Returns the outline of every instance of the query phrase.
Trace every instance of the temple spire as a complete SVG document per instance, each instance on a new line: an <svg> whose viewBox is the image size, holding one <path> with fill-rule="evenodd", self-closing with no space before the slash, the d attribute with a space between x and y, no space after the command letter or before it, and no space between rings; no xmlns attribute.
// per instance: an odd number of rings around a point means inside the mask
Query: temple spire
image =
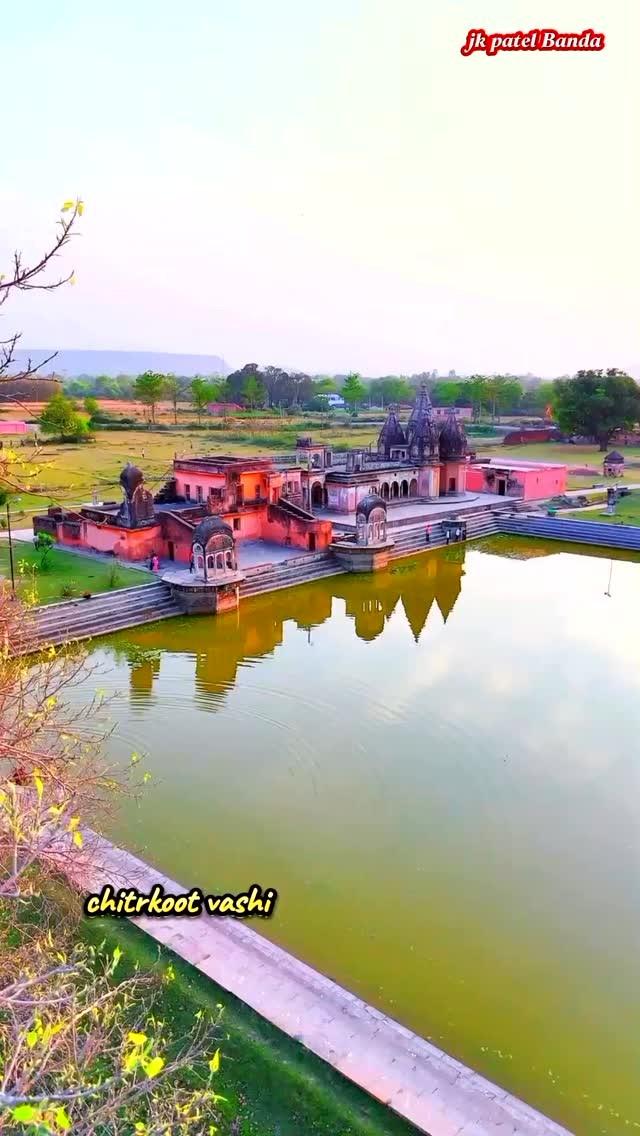
<svg viewBox="0 0 640 1136"><path fill-rule="evenodd" d="M390 405L388 411L387 417L378 438L377 449L378 455L389 460L392 448L402 447L407 445L405 433L399 421L397 413L397 407Z"/></svg>
<svg viewBox="0 0 640 1136"><path fill-rule="evenodd" d="M426 383L422 382L416 398L407 428L407 441L411 458L419 462L432 460L437 457L438 433L433 414L433 410Z"/></svg>

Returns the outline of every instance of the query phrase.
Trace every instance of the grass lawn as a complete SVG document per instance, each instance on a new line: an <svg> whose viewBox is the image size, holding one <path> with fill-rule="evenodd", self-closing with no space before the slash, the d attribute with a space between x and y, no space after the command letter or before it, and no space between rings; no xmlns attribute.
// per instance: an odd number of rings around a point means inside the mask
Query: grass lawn
<svg viewBox="0 0 640 1136"><path fill-rule="evenodd" d="M568 518L593 522L603 522L613 524L622 524L640 526L640 491L635 491L627 497L622 498L617 502L615 514L610 516L605 514L605 505L593 510L589 509L558 514L560 519Z"/></svg>
<svg viewBox="0 0 640 1136"><path fill-rule="evenodd" d="M12 499L12 509L29 514L52 503L80 504L90 502L92 490L96 489L103 500L122 499L118 476L129 459L142 468L149 486L154 492L160 488L170 472L174 454L227 453L254 455L293 451L301 429L291 418L267 422L251 420L236 422L226 430L181 430L159 433L133 429L129 431L97 431L95 444L55 444L43 446L36 461L37 472L30 480L30 488L37 487L38 493L15 494ZM379 427L371 424L355 429L341 426L317 430L316 436L319 441L340 448L364 446L377 439ZM306 428L303 433L314 433Z"/></svg>
<svg viewBox="0 0 640 1136"><path fill-rule="evenodd" d="M144 570L133 569L55 549L51 551L47 568L43 570L40 566L40 557L30 543L14 541L14 566L18 593L28 594L32 587L30 570L20 575L18 566L21 561L36 567L35 584L38 596L37 602L42 604L58 602L64 599L79 596L88 591L93 594L116 588L128 587L147 583L156 578L153 574ZM10 580L10 562L8 541L4 538L0 543L0 575ZM62 595L62 588L72 589L72 596Z"/></svg>
<svg viewBox="0 0 640 1136"><path fill-rule="evenodd" d="M215 1014L218 1003L224 1005L220 1074L215 1089L229 1099L219 1127L220 1135L235 1133L239 1136L410 1136L417 1136L417 1129L397 1117L304 1048L254 1013L250 1008L169 951L163 949L126 920L84 920L83 932L87 940L97 944L104 939L109 952L118 944L123 951L120 967L124 976L138 963L143 974L159 967L162 973L171 962L176 980L162 987L162 1012L177 1037L192 1026L195 1012L201 1010Z"/></svg>
<svg viewBox="0 0 640 1136"><path fill-rule="evenodd" d="M120 500L119 474L128 460L136 462L143 469L149 488L155 491L161 487L170 471L174 454L225 453L248 455L291 453L300 434L311 434L319 441L338 448L365 446L377 440L379 425L358 419L354 428L340 422L321 429L322 418L318 416L317 428L301 425L312 416L298 420L289 418L232 420L224 430L190 430L185 428L159 433L134 428L129 431L98 431L92 444L55 444L44 446L37 459L37 475L31 478L31 489L37 486L38 493L15 494L11 503L16 522L53 503L76 505L89 502L94 488L103 500ZM602 456L595 446L575 446L546 443L506 447L489 438L469 435L469 445L484 455L504 460L511 458L591 466L595 472L591 475L569 474L569 488L588 487L602 479ZM627 469L625 482L640 483L639 469ZM640 447L625 447L625 456L640 461Z"/></svg>

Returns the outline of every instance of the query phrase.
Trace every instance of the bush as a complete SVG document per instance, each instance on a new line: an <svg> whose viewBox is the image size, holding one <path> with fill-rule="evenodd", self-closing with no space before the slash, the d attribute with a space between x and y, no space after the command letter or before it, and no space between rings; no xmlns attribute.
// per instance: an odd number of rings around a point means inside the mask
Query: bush
<svg viewBox="0 0 640 1136"><path fill-rule="evenodd" d="M117 564L111 564L109 568L107 579L108 589L118 588L121 585L122 577Z"/></svg>
<svg viewBox="0 0 640 1136"><path fill-rule="evenodd" d="M61 585L59 592L61 598L64 599L71 598L75 595L77 586L75 581L67 581Z"/></svg>

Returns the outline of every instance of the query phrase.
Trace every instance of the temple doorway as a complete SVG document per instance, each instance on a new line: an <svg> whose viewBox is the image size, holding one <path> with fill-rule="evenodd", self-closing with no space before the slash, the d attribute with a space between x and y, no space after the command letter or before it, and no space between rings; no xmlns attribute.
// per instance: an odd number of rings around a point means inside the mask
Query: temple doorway
<svg viewBox="0 0 640 1136"><path fill-rule="evenodd" d="M168 557L171 561L175 561L175 549L173 541L168 541Z"/></svg>
<svg viewBox="0 0 640 1136"><path fill-rule="evenodd" d="M413 478L410 483L409 490L409 497L416 497L418 493L418 484L417 479Z"/></svg>
<svg viewBox="0 0 640 1136"><path fill-rule="evenodd" d="M506 480L502 478L498 479L498 495L505 495L506 491Z"/></svg>
<svg viewBox="0 0 640 1136"><path fill-rule="evenodd" d="M383 482L380 488L380 495L384 500L388 500L390 495L389 492L389 486L387 482Z"/></svg>
<svg viewBox="0 0 640 1136"><path fill-rule="evenodd" d="M312 487L311 494L311 500L312 506L322 507L324 503L324 496L323 487L320 482L315 482Z"/></svg>
<svg viewBox="0 0 640 1136"><path fill-rule="evenodd" d="M456 490L456 478L454 477L450 477L449 480L449 492L455 492Z"/></svg>
<svg viewBox="0 0 640 1136"><path fill-rule="evenodd" d="M394 481L391 486L391 498L399 498L399 488L398 483Z"/></svg>
<svg viewBox="0 0 640 1136"><path fill-rule="evenodd" d="M308 547L310 552L316 552L316 534L310 533L308 537Z"/></svg>
<svg viewBox="0 0 640 1136"><path fill-rule="evenodd" d="M402 480L400 490L400 495L403 497L407 497L409 494L409 486L407 480Z"/></svg>

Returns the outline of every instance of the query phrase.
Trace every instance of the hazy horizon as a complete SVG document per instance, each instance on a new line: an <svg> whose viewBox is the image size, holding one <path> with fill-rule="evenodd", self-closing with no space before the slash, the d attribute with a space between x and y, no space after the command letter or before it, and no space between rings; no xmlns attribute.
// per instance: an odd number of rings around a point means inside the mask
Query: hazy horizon
<svg viewBox="0 0 640 1136"><path fill-rule="evenodd" d="M57 292L22 294L2 309L1 338L21 329L22 344L51 343L55 349L221 355L233 370L249 360L317 373L507 372L551 377L584 368L618 366L640 378L637 202L640 198L636 61L640 10L631 0L612 0L606 8L592 0L494 0L490 12L473 0L429 8L420 0L330 0L315 10L284 0L241 0L232 7L191 0L181 7L139 0L138 5L29 1L4 13L5 86L20 93L5 126L0 193L0 271L16 246L31 256L48 247L61 201L78 194L87 202L80 236L59 267L76 269L77 285ZM546 26L569 32L589 27L606 34L607 47L598 53L519 52L463 58L459 52L470 27L502 32Z"/></svg>

